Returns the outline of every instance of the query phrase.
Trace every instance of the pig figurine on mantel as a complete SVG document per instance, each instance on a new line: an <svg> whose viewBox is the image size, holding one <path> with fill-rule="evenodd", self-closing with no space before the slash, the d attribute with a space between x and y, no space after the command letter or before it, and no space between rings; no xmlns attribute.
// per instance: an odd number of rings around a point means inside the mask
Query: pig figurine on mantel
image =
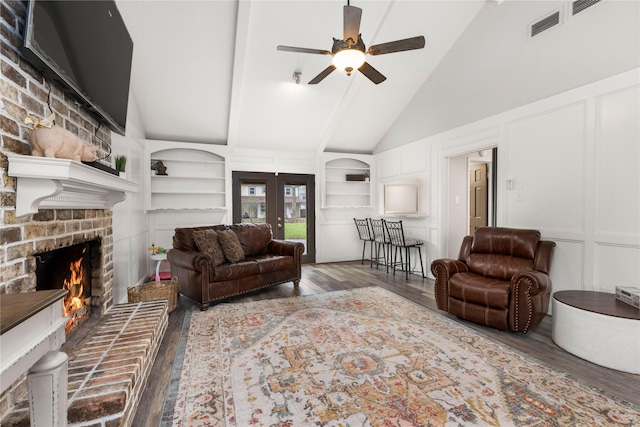
<svg viewBox="0 0 640 427"><path fill-rule="evenodd" d="M31 134L30 139L33 156L62 158L74 160L79 162L84 161L90 162L96 160L95 152L100 148L95 145L87 145L76 136L67 130L59 126L52 124L53 120L52 116L44 120L40 120L28 115L24 122L34 124L34 128Z"/></svg>

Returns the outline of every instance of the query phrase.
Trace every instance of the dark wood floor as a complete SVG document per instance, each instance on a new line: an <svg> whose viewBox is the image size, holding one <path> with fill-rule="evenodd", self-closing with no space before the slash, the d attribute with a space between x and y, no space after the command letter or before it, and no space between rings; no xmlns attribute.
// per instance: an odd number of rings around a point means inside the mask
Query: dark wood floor
<svg viewBox="0 0 640 427"><path fill-rule="evenodd" d="M234 298L226 302L242 302L313 294L371 286L380 286L475 329L492 338L568 373L573 376L624 400L640 405L640 376L625 373L605 368L575 357L556 346L551 339L551 319L548 315L538 327L526 334L504 332L461 320L437 310L433 294L433 285L431 281L413 275L407 282L403 274L398 273L394 276L386 273L383 267L377 270L359 262L351 262L303 265L303 277L299 287L294 287L292 283L288 283L240 297ZM196 303L185 297L180 297L175 311L170 314L168 327L164 339L134 420L133 426L158 426L166 390L170 377L185 312L195 307Z"/></svg>

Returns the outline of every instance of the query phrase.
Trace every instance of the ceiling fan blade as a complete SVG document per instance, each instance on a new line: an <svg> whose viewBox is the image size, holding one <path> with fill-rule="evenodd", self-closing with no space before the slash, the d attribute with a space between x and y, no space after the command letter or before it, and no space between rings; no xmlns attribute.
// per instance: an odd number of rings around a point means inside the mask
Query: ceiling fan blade
<svg viewBox="0 0 640 427"><path fill-rule="evenodd" d="M359 71L372 81L374 84L379 84L386 80L386 77L369 64L365 61L359 69Z"/></svg>
<svg viewBox="0 0 640 427"><path fill-rule="evenodd" d="M276 50L283 51L299 53L320 54L326 55L325 54L331 55L331 51L317 49L303 48L287 46L278 45Z"/></svg>
<svg viewBox="0 0 640 427"><path fill-rule="evenodd" d="M309 80L308 84L316 84L323 80L326 77L337 68L333 65L331 65L328 67L320 73L310 81Z"/></svg>
<svg viewBox="0 0 640 427"><path fill-rule="evenodd" d="M362 9L353 6L345 5L343 9L344 23L344 41L347 41L350 37L355 44L358 40L362 12Z"/></svg>
<svg viewBox="0 0 640 427"><path fill-rule="evenodd" d="M370 47L367 53L374 55L378 55L423 48L425 45L425 40L424 36L416 36L418 37L409 38L380 44L371 46Z"/></svg>

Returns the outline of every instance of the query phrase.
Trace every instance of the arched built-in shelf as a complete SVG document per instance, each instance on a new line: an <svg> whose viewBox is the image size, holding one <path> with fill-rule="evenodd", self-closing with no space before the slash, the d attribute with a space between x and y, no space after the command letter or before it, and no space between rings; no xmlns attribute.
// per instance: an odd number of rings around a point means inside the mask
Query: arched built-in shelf
<svg viewBox="0 0 640 427"><path fill-rule="evenodd" d="M325 161L324 168L323 208L370 208L372 204L370 175L371 173L371 165L362 159L351 157L343 154L341 155L335 155Z"/></svg>
<svg viewBox="0 0 640 427"><path fill-rule="evenodd" d="M147 203L147 211L182 210L217 210L226 209L226 170L225 159L222 155L215 152L215 148L207 146L181 143L174 145L175 149L170 145L157 146L156 144L148 151L149 155L150 169ZM151 169L151 165L161 161L166 169L166 175L159 175Z"/></svg>

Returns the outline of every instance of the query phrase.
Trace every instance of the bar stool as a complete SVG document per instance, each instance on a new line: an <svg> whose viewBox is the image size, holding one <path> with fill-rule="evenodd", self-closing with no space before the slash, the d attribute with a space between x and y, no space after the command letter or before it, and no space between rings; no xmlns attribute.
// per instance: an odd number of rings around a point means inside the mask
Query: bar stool
<svg viewBox="0 0 640 427"><path fill-rule="evenodd" d="M363 241L363 248L362 252L361 265L363 264L365 257L365 251L367 242L371 243L370 244L370 266L373 267L373 245L374 241L373 236L369 224L368 219L360 219L354 218L355 225L356 225L360 240Z"/></svg>
<svg viewBox="0 0 640 427"><path fill-rule="evenodd" d="M382 220L390 241L391 249L393 250L393 254L391 264L393 267L393 272L395 276L396 267L399 266L401 271L404 270L406 275L406 279L409 280L409 273L411 269L411 249L417 249L418 255L420 261L422 277L425 278L423 263L421 253L421 246L423 243L421 240L412 238L407 239L405 238L401 219L398 221L390 221ZM400 253L400 262L397 261L398 250ZM405 254L404 261L402 255L403 249Z"/></svg>
<svg viewBox="0 0 640 427"><path fill-rule="evenodd" d="M376 259L375 257L376 270L380 264L380 260L383 259L384 261L383 265L385 265L388 273L389 269L389 259L388 255L390 246L388 236L384 228L384 224L382 219L371 219L370 217L369 221L373 235L374 243L376 246ZM382 258L380 255L380 251L382 248Z"/></svg>

